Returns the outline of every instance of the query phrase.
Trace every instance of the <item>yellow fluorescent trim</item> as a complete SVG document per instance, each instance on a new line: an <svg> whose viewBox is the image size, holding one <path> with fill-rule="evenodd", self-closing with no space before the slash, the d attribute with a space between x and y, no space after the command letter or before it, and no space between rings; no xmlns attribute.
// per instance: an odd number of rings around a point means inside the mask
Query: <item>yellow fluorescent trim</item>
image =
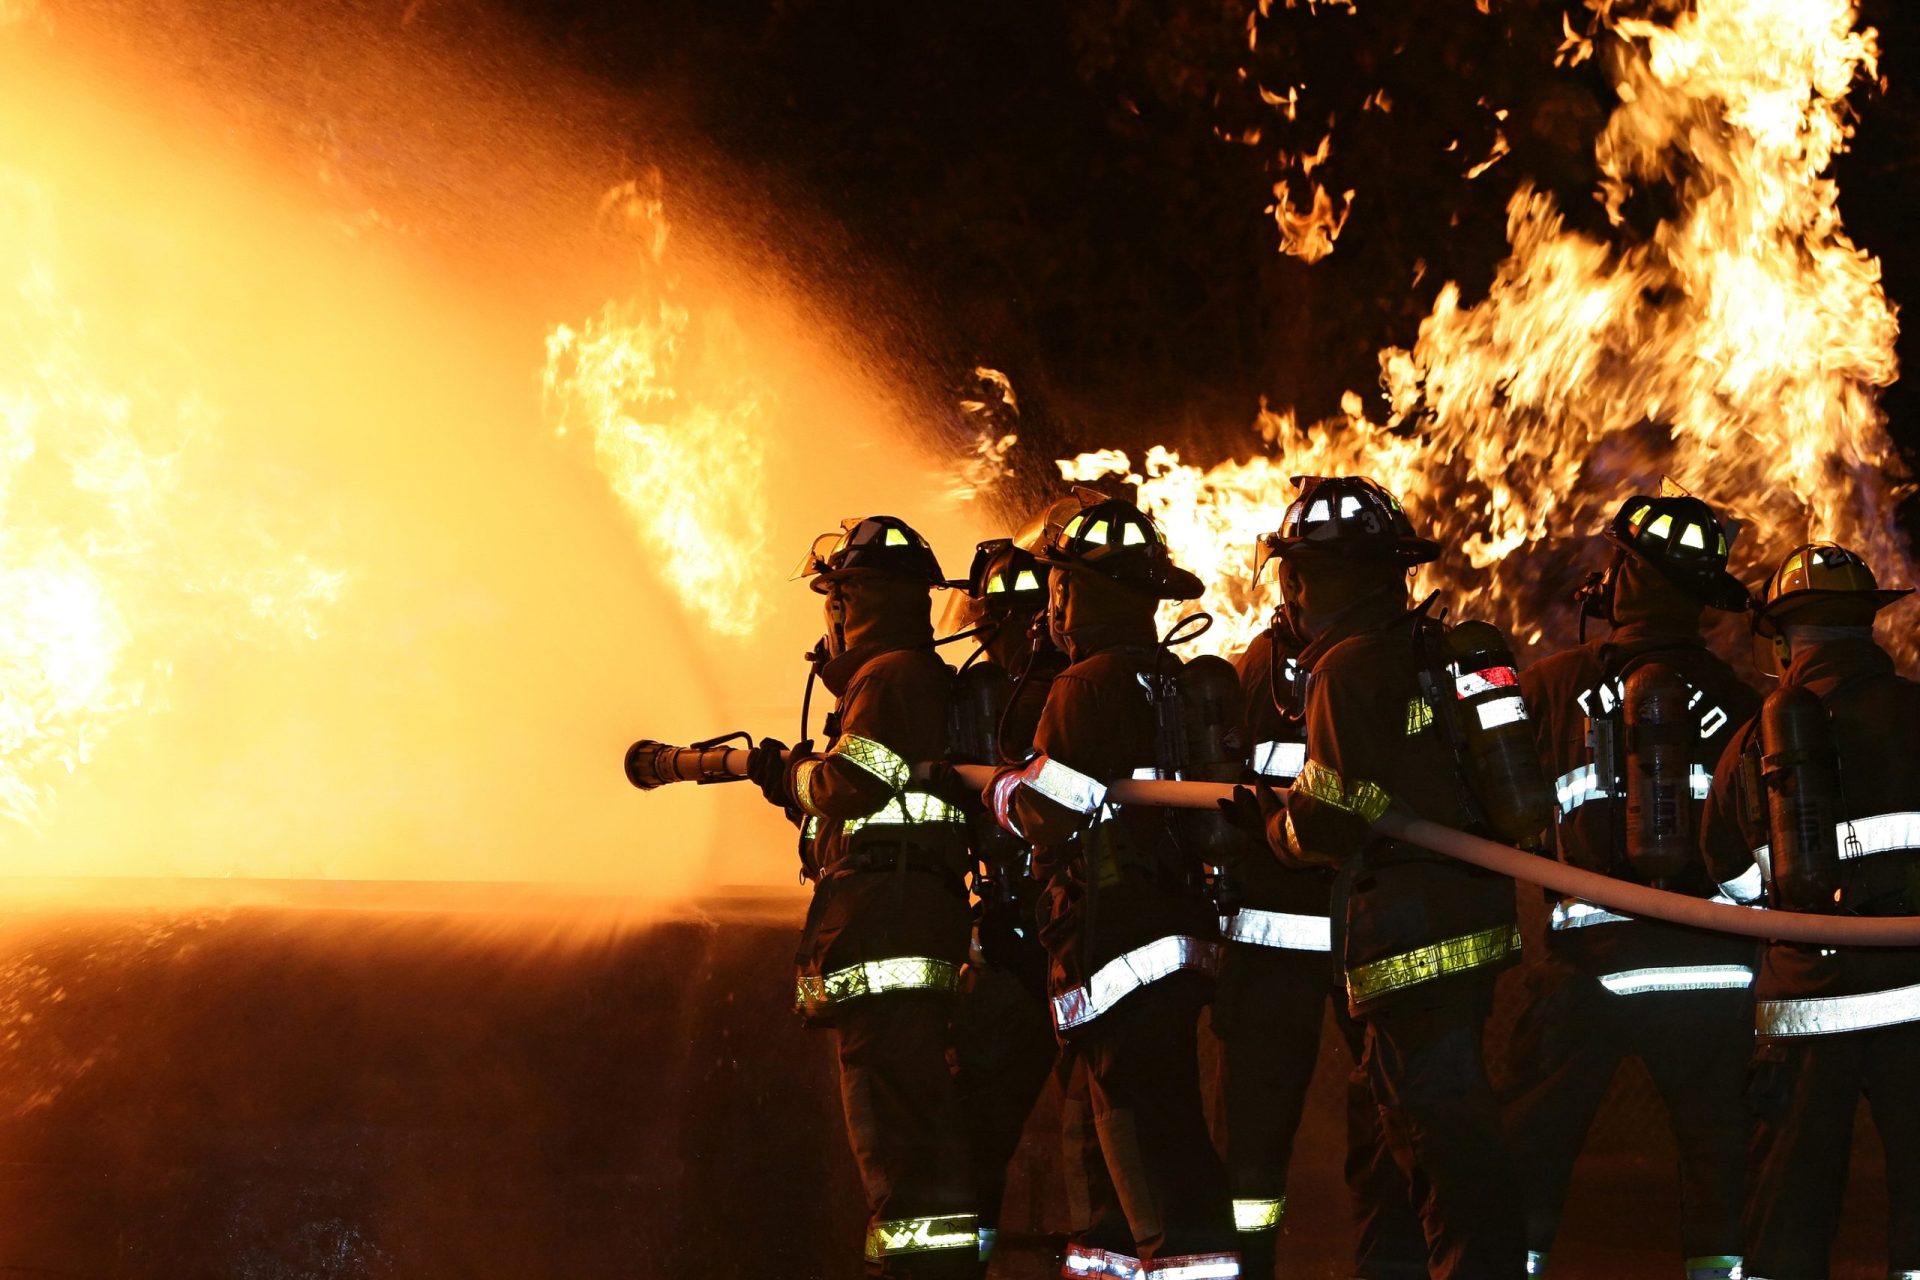
<svg viewBox="0 0 1920 1280"><path fill-rule="evenodd" d="M1435 720L1434 709L1424 697L1416 697L1409 701L1407 711L1406 732L1407 736L1413 736L1434 724Z"/></svg>
<svg viewBox="0 0 1920 1280"><path fill-rule="evenodd" d="M801 975L797 981L796 1003L803 1013L814 1014L846 1001L866 996L906 990L953 991L957 984L958 966L951 962L927 957L906 956L860 963L822 975Z"/></svg>
<svg viewBox="0 0 1920 1280"><path fill-rule="evenodd" d="M1309 759L1294 782L1294 788L1329 806L1356 814L1369 823L1376 822L1391 804L1391 796L1374 782L1362 782L1350 790L1336 771Z"/></svg>
<svg viewBox="0 0 1920 1280"><path fill-rule="evenodd" d="M1346 975L1350 996L1354 1002L1363 1002L1439 978L1504 961L1521 951L1521 933L1517 924L1499 926L1448 939L1355 967Z"/></svg>
<svg viewBox="0 0 1920 1280"><path fill-rule="evenodd" d="M866 1243L866 1259L871 1262L879 1262L892 1255L962 1248L975 1251L979 1243L978 1217L972 1213L897 1220L875 1224L868 1232Z"/></svg>
<svg viewBox="0 0 1920 1280"><path fill-rule="evenodd" d="M845 734L840 737L828 753L829 757L844 759L869 773L895 791L904 788L911 775L911 766L904 758L880 742L853 734Z"/></svg>
<svg viewBox="0 0 1920 1280"><path fill-rule="evenodd" d="M817 759L809 759L796 766L793 785L795 796L802 810L810 816L810 823L825 817L814 801L811 794L813 781L821 762Z"/></svg>

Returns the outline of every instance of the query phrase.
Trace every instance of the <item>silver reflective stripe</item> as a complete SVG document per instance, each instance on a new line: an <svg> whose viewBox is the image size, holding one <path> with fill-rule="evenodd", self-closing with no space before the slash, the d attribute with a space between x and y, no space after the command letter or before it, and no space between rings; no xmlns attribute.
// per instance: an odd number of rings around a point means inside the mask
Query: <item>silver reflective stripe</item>
<svg viewBox="0 0 1920 1280"><path fill-rule="evenodd" d="M1758 902L1764 887L1764 877L1760 866L1756 864L1731 881L1721 882L1719 887L1728 899L1739 905L1751 905Z"/></svg>
<svg viewBox="0 0 1920 1280"><path fill-rule="evenodd" d="M1742 1280L1743 1258L1737 1255L1693 1256L1685 1259L1683 1266L1687 1280Z"/></svg>
<svg viewBox="0 0 1920 1280"><path fill-rule="evenodd" d="M1290 780L1298 775L1304 765L1306 757L1306 747L1304 742L1273 741L1257 744L1252 751L1252 768L1263 776Z"/></svg>
<svg viewBox="0 0 1920 1280"><path fill-rule="evenodd" d="M1161 780L1161 772L1157 767L1147 766L1133 769L1131 776L1133 780L1146 781L1154 781Z"/></svg>
<svg viewBox="0 0 1920 1280"><path fill-rule="evenodd" d="M1071 1242L1063 1259L1063 1272L1069 1276L1114 1277L1120 1280L1137 1280L1141 1273L1139 1260L1131 1256L1111 1251L1090 1248Z"/></svg>
<svg viewBox="0 0 1920 1280"><path fill-rule="evenodd" d="M1331 952L1330 918L1321 916L1242 908L1233 915L1221 917L1223 935L1230 941L1281 949L1323 952Z"/></svg>
<svg viewBox="0 0 1920 1280"><path fill-rule="evenodd" d="M1599 780L1595 766L1589 764L1578 767L1557 779L1555 785L1559 809L1563 816L1591 800L1605 797L1609 794Z"/></svg>
<svg viewBox="0 0 1920 1280"><path fill-rule="evenodd" d="M1831 1034L1870 1029L1920 1020L1920 985L1852 995L1759 1001L1756 1010L1756 1029L1761 1035L1780 1036Z"/></svg>
<svg viewBox="0 0 1920 1280"><path fill-rule="evenodd" d="M1528 1251L1526 1258L1526 1276L1540 1276L1546 1274L1546 1267L1548 1255L1542 1251Z"/></svg>
<svg viewBox="0 0 1920 1280"><path fill-rule="evenodd" d="M1907 850L1920 850L1920 812L1906 811L1882 814L1836 823L1836 833L1841 859L1846 860L1887 852ZM1760 846L1754 850L1755 862L1770 875L1770 844Z"/></svg>
<svg viewBox="0 0 1920 1280"><path fill-rule="evenodd" d="M1737 965L1700 965L1655 967L1622 971L1601 976L1599 980L1606 989L1616 995L1633 995L1646 993L1730 989L1743 989L1752 985L1754 975L1750 968Z"/></svg>
<svg viewBox="0 0 1920 1280"><path fill-rule="evenodd" d="M1632 922L1633 917L1620 914L1595 904L1576 899L1568 898L1557 903L1553 909L1550 920L1550 929L1558 931L1612 923Z"/></svg>
<svg viewBox="0 0 1920 1280"><path fill-rule="evenodd" d="M1237 1254L1224 1253L1220 1254L1192 1254L1158 1258L1145 1262L1138 1273L1142 1280L1239 1280L1241 1269Z"/></svg>
<svg viewBox="0 0 1920 1280"><path fill-rule="evenodd" d="M1106 787L1094 779L1047 757L1042 760L1038 773L1026 781L1035 791L1058 804L1084 814L1094 813L1105 801Z"/></svg>
<svg viewBox="0 0 1920 1280"><path fill-rule="evenodd" d="M1588 763L1557 778L1555 784L1559 807L1563 815L1590 801L1607 797L1611 794L1598 778L1596 767ZM1706 767L1697 763L1690 766L1689 785L1691 797L1697 801L1707 800L1711 789L1712 775Z"/></svg>
<svg viewBox="0 0 1920 1280"><path fill-rule="evenodd" d="M1085 1024L1114 1007L1121 999L1151 983L1187 968L1213 972L1218 968L1220 949L1216 943L1181 935L1161 937L1102 964L1086 986L1052 997L1055 1027L1064 1030Z"/></svg>

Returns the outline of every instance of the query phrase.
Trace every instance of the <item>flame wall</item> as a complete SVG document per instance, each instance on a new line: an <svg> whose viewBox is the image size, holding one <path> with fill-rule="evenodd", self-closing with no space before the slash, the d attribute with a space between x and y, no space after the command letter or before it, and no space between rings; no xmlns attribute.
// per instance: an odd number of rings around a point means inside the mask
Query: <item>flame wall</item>
<svg viewBox="0 0 1920 1280"><path fill-rule="evenodd" d="M607 142L593 102L560 81L471 71L397 49L346 48L296 15L234 13L252 47L232 48L235 32L146 29L109 7L41 10L0 29L0 212L6 319L27 330L59 319L71 354L56 386L46 360L0 361L8 457L32 456L34 488L0 489L7 523L0 572L63 564L85 594L35 654L61 687L40 715L11 703L0 720L0 770L16 800L0 834L13 873L637 881L667 891L712 878L787 880L789 835L750 792L679 789L641 798L619 776L619 754L633 736L690 738L741 726L790 736L806 647L818 630L812 595L783 579L811 535L859 508L886 507L924 523L951 560L966 535L902 422L906 411L833 333L789 296L765 253L736 254L712 228L679 228L671 281L625 237L598 230L600 195L636 165ZM539 375L550 329L670 288L704 346L674 369L676 394L699 401L751 393L761 470L711 504L679 502L669 524L635 530L587 447L550 431ZM766 596L749 636L718 635L674 588L715 545L761 556L748 575ZM77 461L126 458L115 483L157 491L108 504ZM98 631L92 667L69 670L76 627ZM11 586L1 608L44 621ZM378 192L356 185L377 158Z"/></svg>

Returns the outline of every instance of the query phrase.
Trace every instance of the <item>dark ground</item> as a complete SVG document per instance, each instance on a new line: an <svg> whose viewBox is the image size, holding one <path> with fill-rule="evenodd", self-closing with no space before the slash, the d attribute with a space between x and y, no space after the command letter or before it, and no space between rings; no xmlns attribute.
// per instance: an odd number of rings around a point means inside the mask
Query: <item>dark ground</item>
<svg viewBox="0 0 1920 1280"><path fill-rule="evenodd" d="M10 913L0 952L0 1276L143 1280L541 1279L778 1277L853 1280L862 1212L839 1120L825 1038L801 1031L786 1006L797 899L718 898L652 923L603 900L552 898L517 887L296 885L269 889L272 905L68 910L26 903ZM1559 1280L1671 1275L1677 1266L1671 1146L1643 1080L1625 1076L1598 1124L1555 1259ZM1337 1130L1343 1054L1330 1048L1322 1062L1291 1200L1282 1276L1338 1280L1346 1237ZM1052 1273L1049 1232L1060 1227L1050 1098L1035 1117L1009 1192L1001 1280L1037 1280ZM1880 1276L1882 1185L1876 1141L1861 1137L1836 1280Z"/></svg>

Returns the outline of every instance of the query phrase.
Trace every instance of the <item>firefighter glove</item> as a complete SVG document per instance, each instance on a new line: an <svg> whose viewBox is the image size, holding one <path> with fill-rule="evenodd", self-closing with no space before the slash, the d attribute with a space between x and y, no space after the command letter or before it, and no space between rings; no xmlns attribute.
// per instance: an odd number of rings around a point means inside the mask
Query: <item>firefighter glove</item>
<svg viewBox="0 0 1920 1280"><path fill-rule="evenodd" d="M810 744L799 744L791 752L783 742L770 738L763 738L749 753L748 776L760 789L769 802L788 812L790 816L800 809L792 784L794 773L792 765L808 753L806 749Z"/></svg>
<svg viewBox="0 0 1920 1280"><path fill-rule="evenodd" d="M1268 841L1268 825L1273 815L1284 809L1284 800L1270 787L1235 786L1231 797L1217 802L1220 810L1230 824L1263 847Z"/></svg>
<svg viewBox="0 0 1920 1280"><path fill-rule="evenodd" d="M925 789L938 798L968 813L980 812L984 808L979 790L970 786L961 779L951 758L934 761L928 768Z"/></svg>

